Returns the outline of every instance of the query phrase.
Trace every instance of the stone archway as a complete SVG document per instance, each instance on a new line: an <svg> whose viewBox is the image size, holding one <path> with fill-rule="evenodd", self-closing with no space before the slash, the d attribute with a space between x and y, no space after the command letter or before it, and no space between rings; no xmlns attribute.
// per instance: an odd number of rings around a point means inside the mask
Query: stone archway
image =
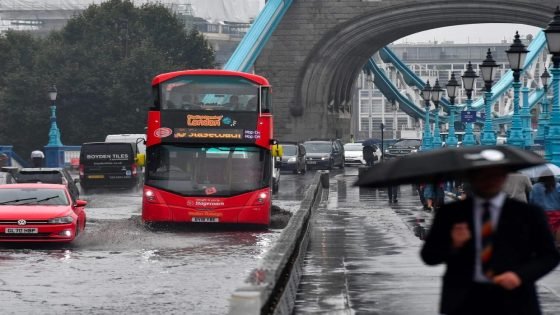
<svg viewBox="0 0 560 315"><path fill-rule="evenodd" d="M537 3L519 0L499 1L474 0L467 3L446 1L413 1L409 0L372 2L366 1L307 0L295 1L255 64L256 73L266 76L273 86L276 121L275 132L280 139L303 140L302 137L331 137L349 134L349 114L346 106L351 102L354 82L368 58L382 47L400 38L417 32L445 26L480 23L512 23L545 27L552 17L555 1L548 1Z"/></svg>

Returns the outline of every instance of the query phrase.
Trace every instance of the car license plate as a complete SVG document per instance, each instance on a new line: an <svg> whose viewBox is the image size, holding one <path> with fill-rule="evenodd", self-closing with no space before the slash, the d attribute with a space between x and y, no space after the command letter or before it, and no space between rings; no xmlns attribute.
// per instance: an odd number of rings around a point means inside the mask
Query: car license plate
<svg viewBox="0 0 560 315"><path fill-rule="evenodd" d="M91 179L103 179L104 177L104 175L88 175L88 178Z"/></svg>
<svg viewBox="0 0 560 315"><path fill-rule="evenodd" d="M37 234L38 232L38 228L6 228L5 231L5 233L10 234Z"/></svg>
<svg viewBox="0 0 560 315"><path fill-rule="evenodd" d="M193 217L192 220L192 222L219 222L219 218L211 217Z"/></svg>
<svg viewBox="0 0 560 315"><path fill-rule="evenodd" d="M317 161L309 161L306 163L311 164L317 164Z"/></svg>

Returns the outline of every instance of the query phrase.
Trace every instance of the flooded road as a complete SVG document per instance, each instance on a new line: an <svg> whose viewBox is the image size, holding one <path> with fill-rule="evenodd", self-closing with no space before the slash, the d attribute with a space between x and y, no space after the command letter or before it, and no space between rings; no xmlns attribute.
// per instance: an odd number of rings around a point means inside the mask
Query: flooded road
<svg viewBox="0 0 560 315"><path fill-rule="evenodd" d="M222 314L227 313L230 295L244 280L249 272L280 235L281 229L262 231L181 227L157 230L148 229L140 222L141 198L139 193L120 192L116 193L97 193L80 197L90 202L86 208L88 219L86 230L73 244L60 246L53 245L6 247L0 247L0 303L3 314L72 314L159 313ZM283 175L280 187L281 196L273 201L274 205L292 212L299 208L299 201L296 193L288 193L297 186L301 192L313 177L313 173L305 176Z"/></svg>

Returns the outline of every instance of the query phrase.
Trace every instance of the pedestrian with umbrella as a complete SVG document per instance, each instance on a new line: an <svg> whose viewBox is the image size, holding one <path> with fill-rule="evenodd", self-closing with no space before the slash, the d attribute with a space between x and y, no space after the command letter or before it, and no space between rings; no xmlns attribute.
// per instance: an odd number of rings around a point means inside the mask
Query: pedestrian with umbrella
<svg viewBox="0 0 560 315"><path fill-rule="evenodd" d="M541 314L535 282L555 268L560 261L560 254L556 248L543 210L539 207L508 198L502 190L509 172L535 165L546 163L542 158L531 152L507 146L475 146L477 147L448 148L407 156L386 165L376 165L358 179L357 185L373 187L397 183L434 182L456 178L467 179L473 196L460 201L444 205L436 214L421 251L421 258L428 265L446 264L447 268L444 276L440 305L440 312L447 315L474 314Z"/></svg>
<svg viewBox="0 0 560 315"><path fill-rule="evenodd" d="M542 208L547 216L548 222L554 236L555 236L555 240L559 240L560 236L558 233L560 229L560 184L558 184L553 174L549 171L544 171L538 179L538 182L534 185L529 198L530 203L534 204Z"/></svg>
<svg viewBox="0 0 560 315"><path fill-rule="evenodd" d="M375 161L375 154L374 156L375 149L373 145L363 145L362 153L367 166L373 166Z"/></svg>

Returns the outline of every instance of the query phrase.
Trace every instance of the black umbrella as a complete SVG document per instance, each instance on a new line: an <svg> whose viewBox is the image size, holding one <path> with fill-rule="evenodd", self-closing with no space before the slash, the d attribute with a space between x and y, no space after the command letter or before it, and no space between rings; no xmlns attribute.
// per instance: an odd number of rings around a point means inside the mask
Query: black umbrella
<svg viewBox="0 0 560 315"><path fill-rule="evenodd" d="M381 139L371 138L362 141L362 145L364 146L368 146L381 144Z"/></svg>
<svg viewBox="0 0 560 315"><path fill-rule="evenodd" d="M542 157L532 152L505 145L498 146L476 146L453 148L445 148L412 154L374 165L367 171L361 174L355 185L365 187L383 187L393 185L416 183L430 183L444 180L461 178L470 171L492 167L503 167L513 171L546 163Z"/></svg>

